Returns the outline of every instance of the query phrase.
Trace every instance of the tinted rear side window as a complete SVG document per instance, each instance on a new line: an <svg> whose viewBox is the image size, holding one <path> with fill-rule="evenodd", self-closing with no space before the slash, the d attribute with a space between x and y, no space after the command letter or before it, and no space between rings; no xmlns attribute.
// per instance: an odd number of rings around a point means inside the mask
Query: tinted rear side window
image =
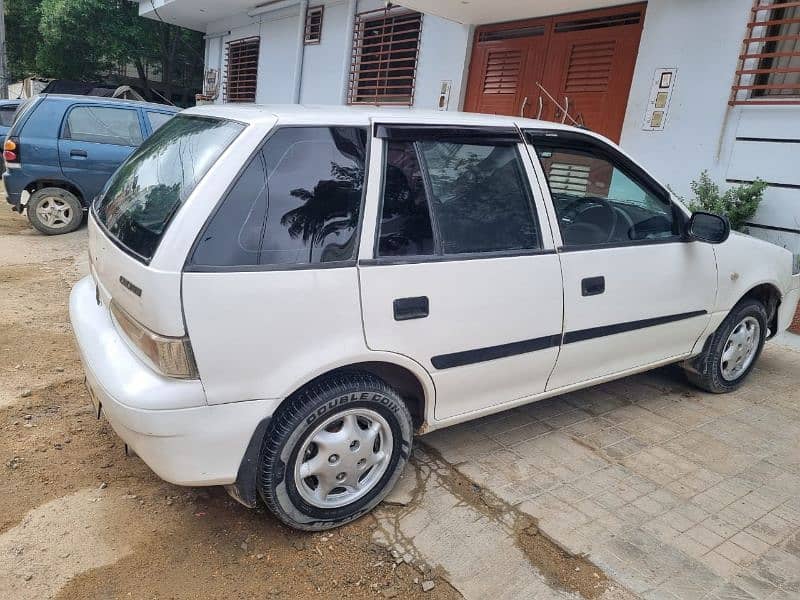
<svg viewBox="0 0 800 600"><path fill-rule="evenodd" d="M540 248L539 233L524 169L516 145L468 144L452 141L390 141L387 145L387 157L384 178L383 202L378 245L378 257L402 256L449 255L536 250Z"/></svg>
<svg viewBox="0 0 800 600"><path fill-rule="evenodd" d="M120 168L107 184L95 203L95 213L98 220L114 238L134 253L147 260L152 257L171 218L222 153L244 128L243 124L220 119L181 115L170 120L151 136Z"/></svg>
<svg viewBox="0 0 800 600"><path fill-rule="evenodd" d="M420 152L429 177L431 199L441 237L442 255L539 249L537 227L521 161L515 146L505 145L482 145L440 142L419 142Z"/></svg>
<svg viewBox="0 0 800 600"><path fill-rule="evenodd" d="M197 267L230 267L259 265L284 266L342 262L355 259L364 179L367 133L365 129L346 127L289 127L277 130L246 168L199 239L191 261Z"/></svg>

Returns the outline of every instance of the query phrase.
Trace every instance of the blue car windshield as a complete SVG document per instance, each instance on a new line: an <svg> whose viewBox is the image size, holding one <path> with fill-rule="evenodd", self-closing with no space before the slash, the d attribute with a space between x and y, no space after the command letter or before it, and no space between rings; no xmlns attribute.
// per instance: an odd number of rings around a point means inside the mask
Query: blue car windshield
<svg viewBox="0 0 800 600"><path fill-rule="evenodd" d="M185 115L178 115L162 126L140 146L118 170L95 201L94 211L97 219L118 242L137 256L147 261L151 259L171 219L224 150L229 146L244 128L244 124L222 119Z"/></svg>

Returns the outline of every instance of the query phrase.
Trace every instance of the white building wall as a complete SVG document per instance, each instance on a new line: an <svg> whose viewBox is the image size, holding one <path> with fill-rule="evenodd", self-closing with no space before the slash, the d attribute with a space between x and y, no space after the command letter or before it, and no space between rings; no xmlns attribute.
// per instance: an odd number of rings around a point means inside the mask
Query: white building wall
<svg viewBox="0 0 800 600"><path fill-rule="evenodd" d="M257 91L257 103L285 103L293 101L294 73L299 11L298 6L251 17L244 13L207 24L207 68L221 69L220 81L224 83L224 44L229 41L257 35L261 37ZM420 108L433 108L437 107L442 81L449 81L452 85L449 109L458 110L461 100L462 82L471 32L470 27L430 15L425 15L423 20L414 106ZM307 104L342 104L344 78L349 68L349 51L351 40L347 38L348 4L346 0L333 0L326 2L312 2L311 6L325 4L321 44L305 46L300 101ZM383 7L383 0L359 0L356 11L362 12ZM222 85L217 102L223 102ZM228 31L223 37L215 35Z"/></svg>
<svg viewBox="0 0 800 600"><path fill-rule="evenodd" d="M649 0L643 33L620 144L678 194L691 197L690 184L704 170L725 189L727 180L751 180L756 177L775 183L800 185L800 144L761 142L754 147L745 148L746 142L736 141L737 137L756 137L764 139L800 138L800 120L800 107L729 107L728 103L747 24L751 17L752 0ZM800 189L769 187L761 208L753 221L758 224L800 230ZM678 68L677 78L664 131L644 131L643 124L655 72L658 68ZM800 236L754 228L750 232L787 246L795 252L800 252Z"/></svg>

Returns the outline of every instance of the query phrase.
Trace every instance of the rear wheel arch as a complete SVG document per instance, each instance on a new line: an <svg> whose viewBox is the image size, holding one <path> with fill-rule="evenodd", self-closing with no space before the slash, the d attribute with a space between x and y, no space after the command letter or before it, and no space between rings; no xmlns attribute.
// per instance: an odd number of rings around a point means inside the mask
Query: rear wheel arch
<svg viewBox="0 0 800 600"><path fill-rule="evenodd" d="M276 413L286 407L298 394L324 380L345 373L365 373L377 377L398 393L411 414L414 430L419 433L425 432L427 425L428 410L432 411L434 399L432 381L425 382L420 374L414 372L411 368L386 360L355 362L328 370L299 385L294 391L286 396L275 409L273 416L262 420L256 427L240 464L236 482L225 487L229 494L240 503L251 508L259 504L257 467L264 439L268 435L270 422Z"/></svg>
<svg viewBox="0 0 800 600"><path fill-rule="evenodd" d="M428 414L428 409L432 408L433 396L432 382L427 386L422 380L419 374L407 367L387 360L375 360L354 362L327 370L300 385L280 403L276 410L280 410L291 398L305 389L324 379L345 372L362 372L376 376L399 393L412 416L415 430L424 429Z"/></svg>
<svg viewBox="0 0 800 600"><path fill-rule="evenodd" d="M88 205L83 193L78 186L68 181L60 179L41 179L31 182L25 186L24 190L31 194L43 188L54 187L63 189L75 195L81 203L84 208L88 208Z"/></svg>

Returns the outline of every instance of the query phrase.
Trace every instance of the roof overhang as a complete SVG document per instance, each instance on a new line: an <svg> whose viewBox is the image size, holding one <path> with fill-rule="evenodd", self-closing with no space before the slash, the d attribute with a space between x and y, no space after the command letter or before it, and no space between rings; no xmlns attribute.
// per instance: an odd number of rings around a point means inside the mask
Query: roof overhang
<svg viewBox="0 0 800 600"><path fill-rule="evenodd" d="M631 4L623 0L396 0L395 3L427 14L431 14L464 24L476 25L526 19Z"/></svg>
<svg viewBox="0 0 800 600"><path fill-rule="evenodd" d="M139 2L139 12L140 16L162 21L199 31L206 32L208 24L239 14L248 13L259 13L288 7L299 3L300 0L173 0L133 0Z"/></svg>

